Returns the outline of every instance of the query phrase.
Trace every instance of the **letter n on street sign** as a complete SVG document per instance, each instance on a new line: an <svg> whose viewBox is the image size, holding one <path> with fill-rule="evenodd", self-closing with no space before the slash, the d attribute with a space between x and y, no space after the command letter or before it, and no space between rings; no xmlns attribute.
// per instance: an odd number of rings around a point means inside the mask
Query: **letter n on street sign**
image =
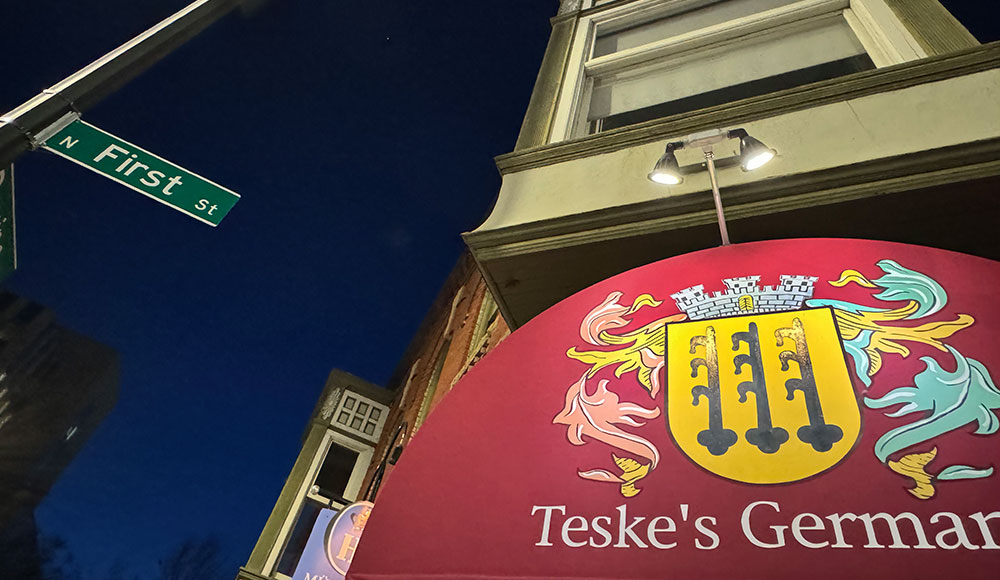
<svg viewBox="0 0 1000 580"><path fill-rule="evenodd" d="M232 191L83 121L76 120L46 139L44 147L48 150L212 226L218 225L241 197Z"/></svg>
<svg viewBox="0 0 1000 580"><path fill-rule="evenodd" d="M16 249L14 217L14 173L12 163L0 170L0 282L16 269Z"/></svg>

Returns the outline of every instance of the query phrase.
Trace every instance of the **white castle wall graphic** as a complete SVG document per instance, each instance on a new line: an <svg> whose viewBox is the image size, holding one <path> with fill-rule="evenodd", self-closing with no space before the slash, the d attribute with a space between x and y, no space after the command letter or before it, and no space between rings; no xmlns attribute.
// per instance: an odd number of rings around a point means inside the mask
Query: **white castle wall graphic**
<svg viewBox="0 0 1000 580"><path fill-rule="evenodd" d="M715 292L710 296L705 294L703 285L691 286L671 295L680 310L686 313L689 320L696 320L746 314L798 310L805 300L812 297L817 277L798 275L780 275L780 283L777 288L770 286L758 287L761 276L748 276L723 279L727 288L725 292Z"/></svg>

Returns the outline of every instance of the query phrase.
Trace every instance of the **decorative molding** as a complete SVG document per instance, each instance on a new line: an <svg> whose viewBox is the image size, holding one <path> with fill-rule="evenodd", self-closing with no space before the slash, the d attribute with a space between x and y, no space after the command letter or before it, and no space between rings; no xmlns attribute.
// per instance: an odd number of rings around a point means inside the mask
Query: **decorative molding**
<svg viewBox="0 0 1000 580"><path fill-rule="evenodd" d="M557 16L578 12L581 10L582 0L561 0L560 5L558 9Z"/></svg>
<svg viewBox="0 0 1000 580"><path fill-rule="evenodd" d="M880 159L814 172L793 175L726 188L726 217L732 220L820 205L834 204L861 198L979 178L1000 175L1000 137L900 156ZM700 192L620 207L615 207L494 230L467 233L462 236L481 265L495 260L614 239L640 236L675 229L713 223L716 218L710 197ZM491 279L487 278L496 297L502 296Z"/></svg>
<svg viewBox="0 0 1000 580"><path fill-rule="evenodd" d="M613 1L605 2L599 5L587 7L581 12L581 16L591 16L598 13L614 9L633 3L640 3L642 0L615 0ZM643 2L644 4L649 2Z"/></svg>
<svg viewBox="0 0 1000 580"><path fill-rule="evenodd" d="M979 42L953 15L936 0L885 0L886 3L916 40L919 45L930 55L938 55L978 46Z"/></svg>
<svg viewBox="0 0 1000 580"><path fill-rule="evenodd" d="M565 69L567 63L576 25L576 19L571 17L552 22L552 31L528 105L514 150L517 151L546 144L548 140Z"/></svg>
<svg viewBox="0 0 1000 580"><path fill-rule="evenodd" d="M1000 41L959 51L846 76L709 108L552 144L519 149L495 158L501 175L592 156L663 140L667 138L738 123L744 123L823 105L957 77L1000 67Z"/></svg>

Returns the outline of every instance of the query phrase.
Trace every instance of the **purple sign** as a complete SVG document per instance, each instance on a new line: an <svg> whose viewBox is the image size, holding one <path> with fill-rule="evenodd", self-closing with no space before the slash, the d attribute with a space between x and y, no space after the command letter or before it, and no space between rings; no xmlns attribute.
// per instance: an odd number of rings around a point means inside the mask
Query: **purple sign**
<svg viewBox="0 0 1000 580"><path fill-rule="evenodd" d="M350 505L338 512L328 509L321 510L294 572L292 580L342 580L349 568L359 541L373 506L370 502L361 501Z"/></svg>

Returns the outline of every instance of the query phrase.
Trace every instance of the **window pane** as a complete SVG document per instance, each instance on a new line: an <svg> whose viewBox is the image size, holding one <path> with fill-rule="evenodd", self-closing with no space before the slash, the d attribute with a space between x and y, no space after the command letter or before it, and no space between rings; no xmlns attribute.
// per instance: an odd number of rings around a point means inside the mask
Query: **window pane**
<svg viewBox="0 0 1000 580"><path fill-rule="evenodd" d="M347 425L350 419L350 417L349 413L342 411L339 415L337 419L337 422L341 424Z"/></svg>
<svg viewBox="0 0 1000 580"><path fill-rule="evenodd" d="M360 430L361 426L363 422L363 418L360 416L355 416L351 422L351 425L350 425L352 429Z"/></svg>
<svg viewBox="0 0 1000 580"><path fill-rule="evenodd" d="M874 68L874 65L842 16L838 14L810 22L784 26L776 30L719 47L698 51L687 57L676 57L639 70L628 70L610 77L595 80L587 120L592 122L600 119L603 130L721 104Z"/></svg>
<svg viewBox="0 0 1000 580"><path fill-rule="evenodd" d="M315 480L315 485L319 486L321 495L328 498L335 499L342 498L349 480L359 456L357 452L343 447L335 443L331 445L323 464Z"/></svg>
<svg viewBox="0 0 1000 580"><path fill-rule="evenodd" d="M369 405L366 403L359 403L356 413L363 415L366 415L369 409Z"/></svg>
<svg viewBox="0 0 1000 580"><path fill-rule="evenodd" d="M375 423L371 422L369 422L365 425L364 432L365 434L369 435L373 435L375 430Z"/></svg>
<svg viewBox="0 0 1000 580"><path fill-rule="evenodd" d="M376 421L378 420L381 414L381 410L373 407L373 408L370 414L370 419Z"/></svg>
<svg viewBox="0 0 1000 580"><path fill-rule="evenodd" d="M292 532L279 560L277 571L289 576L293 574L310 535L313 527L321 509L319 505L307 500L303 504L302 510L294 525Z"/></svg>
<svg viewBox="0 0 1000 580"><path fill-rule="evenodd" d="M348 396L347 395L344 406L346 409L353 410L356 403L356 399L354 397Z"/></svg>
<svg viewBox="0 0 1000 580"><path fill-rule="evenodd" d="M625 29L611 32L598 31L593 53L594 58L633 48L759 13L768 10L795 3L801 0L730 0L722 2L713 2L706 6L681 13L677 13Z"/></svg>

